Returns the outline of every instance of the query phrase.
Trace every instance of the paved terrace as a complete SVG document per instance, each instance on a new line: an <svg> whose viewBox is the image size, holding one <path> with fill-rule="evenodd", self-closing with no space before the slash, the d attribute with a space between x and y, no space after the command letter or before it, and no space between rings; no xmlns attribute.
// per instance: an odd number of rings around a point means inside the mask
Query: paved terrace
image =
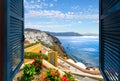
<svg viewBox="0 0 120 81"><path fill-rule="evenodd" d="M98 80L103 80L103 78L100 73L99 70L87 70L75 65L76 64L74 64L63 59L59 57L58 61L59 63L59 64L58 68L64 71L69 71L67 72L71 71L72 73L73 74L79 76L88 77ZM62 66L61 67L61 65L62 65ZM63 69L63 67L64 67L64 68Z"/></svg>

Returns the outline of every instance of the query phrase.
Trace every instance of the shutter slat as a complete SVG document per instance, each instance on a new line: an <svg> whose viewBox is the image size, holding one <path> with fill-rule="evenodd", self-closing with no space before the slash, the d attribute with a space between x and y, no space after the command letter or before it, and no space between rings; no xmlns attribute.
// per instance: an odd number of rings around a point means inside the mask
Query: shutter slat
<svg viewBox="0 0 120 81"><path fill-rule="evenodd" d="M118 77L117 79L118 75L115 73L113 76L112 74L111 70L112 71L110 67L111 67L109 63L105 62L106 65L105 68L106 69L105 72L107 75L109 79L109 80L114 81L118 81Z"/></svg>
<svg viewBox="0 0 120 81"><path fill-rule="evenodd" d="M113 64L111 65L116 66L114 67L113 67L116 72L119 72L119 70L115 69L117 67L118 69L120 66L118 66L119 62L115 61L117 60L111 59L115 56L113 55L108 55L112 53L108 51L108 48L105 48L105 52L106 50L105 54L106 52L105 57L107 57L108 61L108 63L111 62L110 64ZM117 63L114 63L115 62Z"/></svg>
<svg viewBox="0 0 120 81"><path fill-rule="evenodd" d="M10 8L11 12L13 12L20 16L22 16L23 15L22 10L22 5L21 7L22 3L21 0L11 0L10 4Z"/></svg>
<svg viewBox="0 0 120 81"><path fill-rule="evenodd" d="M106 11L107 11L116 4L119 0L103 0L104 3L106 3L104 7L103 8L103 12L106 13ZM107 2L104 2L105 1Z"/></svg>
<svg viewBox="0 0 120 81"><path fill-rule="evenodd" d="M100 68L104 78L105 78L105 81L120 81L120 5L119 7L120 0L100 0L100 11L101 9L100 14L100 45L99 43L100 47Z"/></svg>
<svg viewBox="0 0 120 81"><path fill-rule="evenodd" d="M10 60L9 58L10 63L10 67L11 69L10 73L12 74L14 71L14 70L18 65L21 61L18 59L21 59L22 55L21 57L21 52L19 51L22 51L21 45L19 44L22 44L22 29L24 29L20 26L23 26L23 21L20 20L14 17L11 17L10 15L11 24L10 22L10 26L9 30L10 28L9 37L10 35L9 39L10 45L9 43L9 48L12 48L9 50L10 56L9 54Z"/></svg>

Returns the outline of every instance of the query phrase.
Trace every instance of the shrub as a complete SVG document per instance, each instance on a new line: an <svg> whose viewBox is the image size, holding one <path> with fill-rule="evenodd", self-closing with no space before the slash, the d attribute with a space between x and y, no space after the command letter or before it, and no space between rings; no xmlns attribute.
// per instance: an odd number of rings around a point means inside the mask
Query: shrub
<svg viewBox="0 0 120 81"><path fill-rule="evenodd" d="M64 76L63 74L62 81L76 81L74 77L72 76L71 72L69 72L67 73L66 71Z"/></svg>
<svg viewBox="0 0 120 81"><path fill-rule="evenodd" d="M48 56L44 54L40 53L29 52L25 52L24 54L24 58L27 59L34 59L34 58L42 56L44 58L42 59L48 60Z"/></svg>
<svg viewBox="0 0 120 81"><path fill-rule="evenodd" d="M39 73L42 67L42 57L40 56L41 57L34 58L34 60L31 64L31 66L35 66L35 69L36 73Z"/></svg>
<svg viewBox="0 0 120 81"><path fill-rule="evenodd" d="M42 75L42 80L45 81L61 81L60 74L58 70L52 69L51 68L47 70L45 74Z"/></svg>
<svg viewBox="0 0 120 81"><path fill-rule="evenodd" d="M34 42L36 43L32 43L24 47L25 48L27 48L37 44L39 44L39 42Z"/></svg>
<svg viewBox="0 0 120 81"><path fill-rule="evenodd" d="M21 77L22 81L30 81L35 77L33 76L37 73L35 71L35 67L28 64L26 65L25 66L23 72L23 76Z"/></svg>

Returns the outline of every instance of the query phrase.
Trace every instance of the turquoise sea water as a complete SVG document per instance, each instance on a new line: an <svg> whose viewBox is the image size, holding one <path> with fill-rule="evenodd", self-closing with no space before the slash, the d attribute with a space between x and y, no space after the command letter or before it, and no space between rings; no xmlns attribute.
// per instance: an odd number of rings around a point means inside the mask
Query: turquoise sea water
<svg viewBox="0 0 120 81"><path fill-rule="evenodd" d="M57 36L57 38L61 41L62 45L65 49L67 53L73 57L76 61L84 63L86 66L91 67L98 67L99 65L99 41L98 36L76 36L78 37L72 36Z"/></svg>

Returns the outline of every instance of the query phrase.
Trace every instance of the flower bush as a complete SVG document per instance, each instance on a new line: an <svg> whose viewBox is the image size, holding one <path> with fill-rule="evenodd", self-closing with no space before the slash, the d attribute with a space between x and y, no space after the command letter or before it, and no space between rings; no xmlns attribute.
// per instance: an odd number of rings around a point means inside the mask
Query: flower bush
<svg viewBox="0 0 120 81"><path fill-rule="evenodd" d="M30 65L30 64L26 65L25 66L23 72L23 76L21 77L22 81L30 81L35 77L33 76L37 73L35 71L35 67Z"/></svg>
<svg viewBox="0 0 120 81"><path fill-rule="evenodd" d="M25 65L23 72L23 74L21 78L21 81L31 81L34 77L34 75L40 73L41 68L45 65L42 64L42 59L45 57L40 56L33 59L35 60L30 64Z"/></svg>
<svg viewBox="0 0 120 81"><path fill-rule="evenodd" d="M34 60L30 65L35 67L35 69L36 73L40 73L40 69L41 70L43 66L42 61L43 57L41 55L40 57L34 58Z"/></svg>
<svg viewBox="0 0 120 81"><path fill-rule="evenodd" d="M51 68L47 70L45 74L44 72L42 75L42 81L78 81L76 80L75 79L71 73L72 72L67 72L69 73L65 72L65 75L62 76L62 78L60 78L60 74L59 71Z"/></svg>
<svg viewBox="0 0 120 81"><path fill-rule="evenodd" d="M67 73L66 71L64 76L63 74L62 81L76 81L74 77L72 76L71 72L69 72Z"/></svg>
<svg viewBox="0 0 120 81"><path fill-rule="evenodd" d="M51 68L47 70L45 74L42 75L42 81L61 81L60 75L59 71Z"/></svg>

